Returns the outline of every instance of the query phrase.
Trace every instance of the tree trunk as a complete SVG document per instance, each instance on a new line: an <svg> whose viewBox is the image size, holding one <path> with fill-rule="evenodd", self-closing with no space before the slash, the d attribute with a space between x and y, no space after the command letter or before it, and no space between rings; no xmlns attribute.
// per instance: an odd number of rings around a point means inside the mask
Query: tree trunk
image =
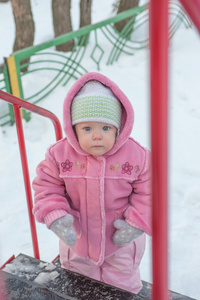
<svg viewBox="0 0 200 300"><path fill-rule="evenodd" d="M55 37L72 31L72 27L70 11L71 5L71 0L52 0L52 7L53 21L54 31ZM56 50L65 52L70 51L73 49L74 45L74 40L71 40L67 42L56 46Z"/></svg>
<svg viewBox="0 0 200 300"><path fill-rule="evenodd" d="M92 0L80 0L80 27L87 26L85 25L90 25L91 23L91 10Z"/></svg>
<svg viewBox="0 0 200 300"><path fill-rule="evenodd" d="M80 0L80 28L88 25L91 25L91 12L92 0ZM85 45L87 41L88 35L86 35L85 38L83 45Z"/></svg>
<svg viewBox="0 0 200 300"><path fill-rule="evenodd" d="M10 1L8 0L0 0L0 3L4 3Z"/></svg>
<svg viewBox="0 0 200 300"><path fill-rule="evenodd" d="M34 39L35 28L31 8L30 0L11 0L12 8L15 21L16 31L15 40L14 44L13 49L14 52L21 49L28 47L33 45ZM21 64L28 63L30 59L27 59L23 61L22 60ZM27 67L26 67L22 69L23 72L27 71Z"/></svg>
<svg viewBox="0 0 200 300"><path fill-rule="evenodd" d="M138 6L139 4L139 0L120 0L118 8L117 14L124 11ZM130 20L130 18L123 20L115 24L115 28L120 32L122 31L125 26Z"/></svg>

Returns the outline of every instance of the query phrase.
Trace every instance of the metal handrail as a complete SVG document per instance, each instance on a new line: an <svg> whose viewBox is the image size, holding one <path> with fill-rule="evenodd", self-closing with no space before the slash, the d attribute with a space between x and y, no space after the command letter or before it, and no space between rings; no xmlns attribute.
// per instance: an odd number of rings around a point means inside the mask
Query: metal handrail
<svg viewBox="0 0 200 300"><path fill-rule="evenodd" d="M151 86L150 90L151 96L151 140L152 162L152 243L152 263L153 275L152 300L169 300L168 283L168 47L169 43L168 36L168 29L169 25L168 16L169 6L168 0L158 1L160 0L150 0L150 70ZM200 10L200 4L198 0L190 1L184 0L180 0L186 11L192 20L200 34L200 20L199 16Z"/></svg>
<svg viewBox="0 0 200 300"><path fill-rule="evenodd" d="M45 117L49 118L52 122L55 130L56 140L62 139L62 130L61 125L58 118L51 112L45 109L25 101L12 95L0 90L0 99L1 99L13 105L14 112L16 124L17 134L22 166L24 182L28 209L31 232L33 246L34 256L39 259L39 249L36 228L35 221L34 217L32 213L33 205L32 197L30 180L28 166L26 150L22 122L20 108L23 108L27 110Z"/></svg>
<svg viewBox="0 0 200 300"><path fill-rule="evenodd" d="M187 13L191 19L199 33L200 35L200 20L199 16L200 8L200 4L199 0L188 1L186 0L179 0Z"/></svg>
<svg viewBox="0 0 200 300"><path fill-rule="evenodd" d="M168 289L168 203L168 125L168 47L169 43L168 34L168 28L169 24L168 17L168 0L158 1L160 0L152 0L150 6L150 73L151 117L151 140L152 162L152 246L152 270L153 275L152 298L154 300L169 300Z"/></svg>

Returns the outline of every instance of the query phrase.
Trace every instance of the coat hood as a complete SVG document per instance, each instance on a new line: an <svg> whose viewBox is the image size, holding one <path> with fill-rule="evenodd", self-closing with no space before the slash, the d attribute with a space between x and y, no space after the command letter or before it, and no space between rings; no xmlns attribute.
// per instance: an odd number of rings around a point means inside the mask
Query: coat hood
<svg viewBox="0 0 200 300"><path fill-rule="evenodd" d="M71 116L71 105L73 100L76 95L85 84L90 81L94 80L99 82L109 88L112 92L119 100L122 106L122 113L120 133L113 148L108 152L104 155L109 155L113 154L120 149L130 136L132 130L134 119L134 112L131 104L127 97L115 83L105 76L99 73L92 72L84 75L76 81L69 91L64 101L63 110L63 125L65 134L71 146L79 153L86 156L90 154L81 149L74 133L72 125Z"/></svg>

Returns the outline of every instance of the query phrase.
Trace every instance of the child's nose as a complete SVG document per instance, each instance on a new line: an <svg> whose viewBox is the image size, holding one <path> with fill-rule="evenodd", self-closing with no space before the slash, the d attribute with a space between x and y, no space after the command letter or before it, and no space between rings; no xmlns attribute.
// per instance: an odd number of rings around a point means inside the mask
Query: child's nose
<svg viewBox="0 0 200 300"><path fill-rule="evenodd" d="M93 135L93 139L96 140L100 140L102 137L102 135L100 131L96 130L97 131L94 131Z"/></svg>

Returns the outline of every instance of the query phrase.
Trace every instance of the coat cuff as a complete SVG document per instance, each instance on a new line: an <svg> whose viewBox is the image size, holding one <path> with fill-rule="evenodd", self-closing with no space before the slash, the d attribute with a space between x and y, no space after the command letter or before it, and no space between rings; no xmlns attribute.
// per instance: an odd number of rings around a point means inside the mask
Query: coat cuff
<svg viewBox="0 0 200 300"><path fill-rule="evenodd" d="M151 235L152 234L151 229L149 225L146 221L141 215L138 211L131 207L127 209L124 215L126 220L130 225L140 229L144 231L149 235Z"/></svg>
<svg viewBox="0 0 200 300"><path fill-rule="evenodd" d="M67 212L64 210L56 210L52 211L45 216L44 220L47 227L49 229L51 224L56 220L59 218L63 217L63 216L67 215Z"/></svg>

